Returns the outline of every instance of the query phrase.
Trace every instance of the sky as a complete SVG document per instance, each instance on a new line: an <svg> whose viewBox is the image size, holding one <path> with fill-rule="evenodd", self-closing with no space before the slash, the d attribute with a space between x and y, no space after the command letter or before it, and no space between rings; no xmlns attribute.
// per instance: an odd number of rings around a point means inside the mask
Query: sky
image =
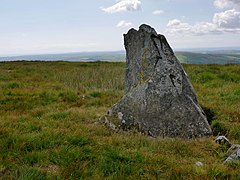
<svg viewBox="0 0 240 180"><path fill-rule="evenodd" d="M123 40L123 34L127 33L129 29L133 28L137 29L143 23L150 25L160 34L164 34L168 40L173 49L212 47L240 47L240 0L0 0L0 56L32 54L55 53L79 52L92 51L112 51L124 49Z"/></svg>

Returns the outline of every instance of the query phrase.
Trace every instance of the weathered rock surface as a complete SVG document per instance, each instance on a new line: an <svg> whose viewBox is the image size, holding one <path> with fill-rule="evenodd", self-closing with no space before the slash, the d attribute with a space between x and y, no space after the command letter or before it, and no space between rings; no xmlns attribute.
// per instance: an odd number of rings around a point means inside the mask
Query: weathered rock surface
<svg viewBox="0 0 240 180"><path fill-rule="evenodd" d="M230 141L224 136L220 136L216 138L215 142L221 145L228 146L230 147L227 151L226 153L228 154L228 158L223 162L224 164L227 163L231 163L237 161L239 161L240 159L240 145L238 144L233 144L231 145Z"/></svg>
<svg viewBox="0 0 240 180"><path fill-rule="evenodd" d="M164 137L181 137L186 138L201 137L211 135L212 132L210 128L205 115L198 103L197 97L191 84L182 66L175 56L173 51L164 36L156 33L154 29L147 25L141 25L138 31L134 29L130 29L128 33L124 35L124 40L126 51L126 65L125 88L125 94L123 98L109 110L107 117L108 118L116 117L119 121L121 127L128 127L133 126L137 127L150 135L155 137L159 136Z"/></svg>
<svg viewBox="0 0 240 180"><path fill-rule="evenodd" d="M227 153L231 153L229 157L223 162L225 163L232 162L238 160L239 162L240 158L240 145L236 144L232 145L228 150Z"/></svg>
<svg viewBox="0 0 240 180"><path fill-rule="evenodd" d="M230 147L231 145L230 141L224 136L218 136L215 140L215 142L221 145L226 145Z"/></svg>

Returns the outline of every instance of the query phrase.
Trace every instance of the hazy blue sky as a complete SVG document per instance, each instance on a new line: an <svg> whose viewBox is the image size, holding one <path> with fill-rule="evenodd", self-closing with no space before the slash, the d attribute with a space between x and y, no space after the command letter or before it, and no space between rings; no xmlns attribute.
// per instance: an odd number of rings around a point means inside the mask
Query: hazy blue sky
<svg viewBox="0 0 240 180"><path fill-rule="evenodd" d="M120 50L124 49L122 34L127 32L131 27L138 28L143 23L151 25L160 33L164 34L173 48L217 47L227 47L240 46L240 0L0 0L0 56L6 55L21 54L61 53L68 52L97 51L103 51Z"/></svg>

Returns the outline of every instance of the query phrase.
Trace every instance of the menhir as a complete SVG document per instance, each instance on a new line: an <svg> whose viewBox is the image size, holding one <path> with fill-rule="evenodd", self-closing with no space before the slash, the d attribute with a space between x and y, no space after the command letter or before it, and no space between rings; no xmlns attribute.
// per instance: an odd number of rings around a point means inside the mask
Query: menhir
<svg viewBox="0 0 240 180"><path fill-rule="evenodd" d="M205 115L198 103L197 97L187 75L164 36L156 33L154 29L147 25L141 25L138 31L134 29L130 29L128 33L124 35L124 40L126 51L126 63L125 86L125 94L122 99L109 110L107 115L99 119L107 121L112 125L111 121L114 122L118 121L120 127L128 128L129 127L136 127L148 134L155 137L179 137L186 138L201 137L211 135L212 132L208 123Z"/></svg>

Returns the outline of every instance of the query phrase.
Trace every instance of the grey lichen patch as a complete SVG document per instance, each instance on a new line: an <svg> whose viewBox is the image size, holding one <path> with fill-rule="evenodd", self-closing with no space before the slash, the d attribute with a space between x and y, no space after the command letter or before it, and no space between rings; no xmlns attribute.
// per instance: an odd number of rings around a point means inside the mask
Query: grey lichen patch
<svg viewBox="0 0 240 180"><path fill-rule="evenodd" d="M152 136L157 137L180 137L187 138L202 137L210 135L212 132L203 111L198 103L197 96L182 66L175 56L165 37L156 33L156 31L151 27L147 25L141 25L138 31L133 29L124 35L124 43L126 50L126 64L125 87L125 94L121 100L111 108L110 113L105 116L108 120L114 123L118 129L129 129L133 128Z"/></svg>

